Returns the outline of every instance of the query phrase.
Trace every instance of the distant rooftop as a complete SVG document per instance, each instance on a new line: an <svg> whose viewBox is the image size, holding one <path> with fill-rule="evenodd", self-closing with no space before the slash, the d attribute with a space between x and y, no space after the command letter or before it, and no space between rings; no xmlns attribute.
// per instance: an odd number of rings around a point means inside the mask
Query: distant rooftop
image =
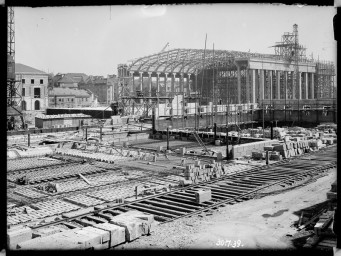
<svg viewBox="0 0 341 256"><path fill-rule="evenodd" d="M61 88L53 88L53 89L49 91L49 96L67 96L84 97L90 97L89 93L85 90L79 89Z"/></svg>
<svg viewBox="0 0 341 256"><path fill-rule="evenodd" d="M15 72L18 73L27 73L42 74L46 74L46 75L48 74L42 71L26 65L19 63L15 63Z"/></svg>

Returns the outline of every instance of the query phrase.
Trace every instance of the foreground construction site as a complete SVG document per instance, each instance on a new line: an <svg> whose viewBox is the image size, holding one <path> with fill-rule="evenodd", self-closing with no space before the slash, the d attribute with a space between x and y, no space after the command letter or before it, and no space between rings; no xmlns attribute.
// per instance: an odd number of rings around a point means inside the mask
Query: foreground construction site
<svg viewBox="0 0 341 256"><path fill-rule="evenodd" d="M203 143L200 137L205 133L187 133L174 130L167 140L162 139L165 135L159 134L151 135L145 132L135 133L131 132L117 140L111 129L102 127L103 134L100 139L94 135L99 133L95 127L88 131L70 132L30 136L30 147L26 136L12 136L8 138L7 206L8 244L10 249L107 249L118 246L150 234L160 236L153 232L156 225L180 221L185 217L194 217L209 214L224 206L237 204L264 195L278 194L311 183L322 177L333 175L332 179L336 180L336 136L334 128L305 129L297 127L282 130L286 137L283 141L267 139L232 146L233 160L225 160L226 146L214 146L222 140L214 140L213 135ZM332 247L336 241L332 231L333 210L336 205L336 183L329 188L329 192L324 194L323 202L310 202L312 205L323 203L315 208L302 210L295 223L297 230L304 231L304 236L310 246ZM217 138L223 135L217 132ZM195 221L190 225L196 226Z"/></svg>
<svg viewBox="0 0 341 256"><path fill-rule="evenodd" d="M274 55L256 54L245 52L211 50L175 49L135 59L129 64L118 65L117 101L102 109L86 108L47 108L45 114L34 115L34 127L14 130L7 131L7 240L9 248L15 250L158 248L298 248L303 247L331 251L336 245L336 236L333 230L336 201L337 133L335 72L333 63L306 58L304 47L298 44L297 24L293 26L293 33L284 33L281 43L276 43ZM11 121L19 117L24 121L24 113L12 111Z"/></svg>

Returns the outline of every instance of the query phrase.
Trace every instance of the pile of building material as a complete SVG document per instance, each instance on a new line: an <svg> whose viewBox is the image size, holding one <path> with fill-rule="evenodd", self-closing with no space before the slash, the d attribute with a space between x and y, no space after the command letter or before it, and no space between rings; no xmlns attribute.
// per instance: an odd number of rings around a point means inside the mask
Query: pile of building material
<svg viewBox="0 0 341 256"><path fill-rule="evenodd" d="M196 161L196 163L187 165L185 170L183 170L184 175L184 179L180 180L180 186L192 184L196 184L203 181L208 181L214 178L220 178L221 176L239 172L252 168L251 166L240 164L232 164L224 165L220 162L214 162L211 164L201 164L200 161Z"/></svg>
<svg viewBox="0 0 341 256"><path fill-rule="evenodd" d="M85 152L75 149L68 149L58 148L57 150L56 148L56 153L60 154L65 155L80 157L109 163L113 163L118 161L127 160L127 158L121 155L117 152L112 150L111 154L109 154L101 152L96 153L90 152ZM128 154L127 157L129 156Z"/></svg>
<svg viewBox="0 0 341 256"><path fill-rule="evenodd" d="M314 229L315 234L319 236L322 235L333 235L332 226L333 228L333 219L334 211L328 211L324 213L319 217L319 221L315 224Z"/></svg>
<svg viewBox="0 0 341 256"><path fill-rule="evenodd" d="M223 170L221 166L221 163L217 163L206 165L208 164L201 164L200 161L196 161L196 163L187 165L185 170L184 171L185 180L180 181L180 185L192 184L193 183L195 184L199 182L212 180L210 179L214 178L218 178L223 174Z"/></svg>
<svg viewBox="0 0 341 256"><path fill-rule="evenodd" d="M337 181L335 181L331 186L331 190L327 192L327 199L330 200L336 200L337 198Z"/></svg>
<svg viewBox="0 0 341 256"><path fill-rule="evenodd" d="M133 241L141 236L149 234L154 223L154 216L149 214L145 214L138 211L130 211L114 216L105 215L107 218L104 223L97 224L95 223L89 223L89 226L85 227L74 227L71 229L65 229L68 227L56 226L44 228L32 231L32 229L28 227L24 227L12 228L7 231L7 239L9 248L14 249L30 250L73 249L107 249L123 243Z"/></svg>

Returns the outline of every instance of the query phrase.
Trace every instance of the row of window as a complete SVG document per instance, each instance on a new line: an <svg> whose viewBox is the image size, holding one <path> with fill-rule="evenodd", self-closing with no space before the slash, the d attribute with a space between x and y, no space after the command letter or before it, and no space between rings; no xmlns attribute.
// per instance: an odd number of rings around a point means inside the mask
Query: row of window
<svg viewBox="0 0 341 256"><path fill-rule="evenodd" d="M25 84L26 83L25 79L22 79L22 84ZM35 79L31 79L31 84L34 84ZM43 84L43 79L40 79L40 84Z"/></svg>
<svg viewBox="0 0 341 256"><path fill-rule="evenodd" d="M65 98L65 101L70 102L71 101L72 102L75 100L73 98L69 99L68 97L66 100ZM64 102L64 98L59 98L58 101L60 102ZM54 102L54 98L50 98L50 101L53 102Z"/></svg>
<svg viewBox="0 0 341 256"><path fill-rule="evenodd" d="M40 88L34 88L34 98L41 98L41 92ZM26 93L26 89L24 88L22 88L22 96L27 96Z"/></svg>
<svg viewBox="0 0 341 256"><path fill-rule="evenodd" d="M73 102L75 100L72 98L67 98L66 97L65 102L71 102L69 101ZM60 102L64 102L64 98L58 98L59 103ZM89 99L87 98L81 98L81 101L89 101ZM54 98L50 98L50 101L53 102L54 102Z"/></svg>
<svg viewBox="0 0 341 256"><path fill-rule="evenodd" d="M40 110L40 101L36 100L34 103L34 110ZM24 111L27 110L27 105L26 101L22 101L21 104L22 111L23 109Z"/></svg>

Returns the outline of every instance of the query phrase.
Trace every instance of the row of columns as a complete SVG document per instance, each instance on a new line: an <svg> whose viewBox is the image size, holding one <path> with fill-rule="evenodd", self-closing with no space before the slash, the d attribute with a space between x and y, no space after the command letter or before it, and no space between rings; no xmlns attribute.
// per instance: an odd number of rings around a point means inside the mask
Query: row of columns
<svg viewBox="0 0 341 256"><path fill-rule="evenodd" d="M247 69L245 78L246 86L246 102L256 103L257 99L261 100L265 99L265 74L266 70L262 69ZM292 89L293 99L296 99L296 93L293 82L291 85L288 84L288 73L291 72L291 76L293 79L294 72L290 71L275 71L276 85L273 86L273 72L269 72L270 99L274 99L273 94L276 99L281 99L281 72L283 76L284 99L288 99L288 93L289 85ZM302 72L299 72L298 93L298 99L309 99L309 75L310 77L310 90L311 98L314 99L314 73L303 72L305 78L303 86L302 84ZM241 86L241 69L239 65L237 65L237 103L241 105ZM180 72L180 86L179 91L184 93L184 74ZM176 73L171 73L171 92L175 92L175 79ZM152 72L148 72L149 97L151 96L152 82ZM157 92L160 92L160 74L162 73L157 72L156 75ZM143 72L139 72L140 84L140 89L142 92L143 84ZM187 74L187 87L190 91L190 79L192 74ZM163 72L165 80L164 79L165 86L168 76L168 75ZM305 95L302 95L302 87L305 86ZM134 78L133 74L134 73L130 73L131 77ZM197 80L197 74L194 74L194 75ZM258 92L256 88L258 83ZM275 90L273 93L273 88L274 86ZM133 88L134 86L134 79L133 80ZM251 76L251 82L249 76Z"/></svg>
<svg viewBox="0 0 341 256"><path fill-rule="evenodd" d="M246 102L256 103L257 99L257 94L256 89L257 79L259 79L258 84L258 96L259 100L265 99L265 74L266 70L260 69L259 70L253 69L248 69L246 73ZM304 72L305 79L304 80L306 84L302 85L302 72L299 72L298 93L298 99L309 99L309 75L311 78L310 82L311 97L313 100L314 96L314 73L310 73ZM275 93L277 99L281 99L281 71L275 71L276 81L275 92L273 92L273 72L269 72L270 99L274 99L273 94ZM237 64L237 103L241 105L241 71L239 66ZM288 72L292 71L284 71L284 98L288 100L288 86L289 88L288 79ZM292 82L292 91L293 99L296 99L296 89ZM302 86L305 86L305 95L302 95ZM249 74L252 78L250 83ZM294 72L292 72L292 78L295 79L293 76ZM251 91L251 100L250 97L250 89Z"/></svg>
<svg viewBox="0 0 341 256"><path fill-rule="evenodd" d="M184 78L184 73L180 73L179 85L180 85L179 91L182 92L184 92L184 83L185 85ZM175 81L176 73L171 73L171 92L175 92ZM148 72L148 80L149 92L149 96L151 96L152 82L152 72ZM156 75L157 92L160 92L160 74L162 73L157 72ZM143 86L143 72L139 72L140 84L140 89L142 92ZM187 74L187 87L190 91L190 78L191 74ZM167 77L168 78L169 77L168 75L164 73L164 82L166 86ZM133 73L130 73L133 83L133 87L135 86L134 83L134 77Z"/></svg>

